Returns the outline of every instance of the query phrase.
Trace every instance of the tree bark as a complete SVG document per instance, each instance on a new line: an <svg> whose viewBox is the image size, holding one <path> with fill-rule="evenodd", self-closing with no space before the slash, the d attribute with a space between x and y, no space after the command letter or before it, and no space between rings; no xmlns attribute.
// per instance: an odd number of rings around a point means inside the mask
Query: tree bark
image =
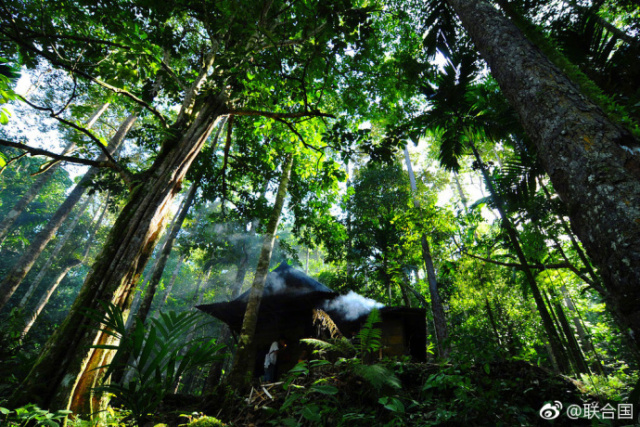
<svg viewBox="0 0 640 427"><path fill-rule="evenodd" d="M253 374L254 360L256 355L255 340L255 333L262 296L268 272L278 226L287 191L294 159L290 152L284 159L281 179L272 213L268 223L249 298L244 318L235 359L229 377L229 384L237 390L243 390L249 382Z"/></svg>
<svg viewBox="0 0 640 427"><path fill-rule="evenodd" d="M87 187L98 173L100 168L91 167L71 192L67 198L58 209L44 229L38 234L25 252L16 263L0 285L0 311L4 307L10 298L34 265L37 259L58 230L63 222L70 214L75 205L79 202ZM137 118L137 114L134 113L127 118L110 141L107 148L110 153L114 153L119 147L128 132L133 125ZM107 159L103 154L99 160Z"/></svg>
<svg viewBox="0 0 640 427"><path fill-rule="evenodd" d="M57 408L68 408L79 414L93 413L92 408L98 404L101 396L90 396L89 392L101 379L104 371L95 369L110 362L113 355L111 351L89 347L93 345L115 344L117 340L87 325L85 309L101 310L100 302L110 302L119 307L127 317L138 279L159 237L171 203L179 192L185 175L211 133L217 120L229 110L220 96L210 95L202 100L202 106L189 125L175 130L177 134L164 142L162 149L154 163L133 190L128 202L115 222L102 252L98 257L87 278L67 317L47 343L32 370L12 398L12 406L20 406L26 402L35 402L42 407Z"/></svg>
<svg viewBox="0 0 640 427"><path fill-rule="evenodd" d="M428 241L426 234L423 233L421 237L422 254L428 279L432 310L436 335L438 353L441 358L446 358L450 351L449 345L447 343L448 335L445 311L438 291L438 284L432 257ZM413 196L413 202L415 209L420 210L420 202L418 198L416 181L407 147L405 145L404 152L405 160L410 180Z"/></svg>
<svg viewBox="0 0 640 427"><path fill-rule="evenodd" d="M44 172L38 175L38 176L27 192L6 215L4 219L0 222L0 247L6 238L11 227L20 215L25 209L38 195L42 189L49 181L61 164L62 163L58 162L51 166ZM97 110L85 125L85 129L90 129L96 122L108 107L110 103L105 103ZM62 153L63 156L74 150L76 144L72 141L67 144Z"/></svg>
<svg viewBox="0 0 640 427"><path fill-rule="evenodd" d="M640 145L630 132L615 124L590 100L506 18L485 0L446 0L454 9L492 71L505 96L517 113L526 132L536 145L539 157L561 199L567 205L572 228L583 244L589 256L599 268L609 294L607 303L633 331L636 343L640 342L640 264L640 162L638 156L631 151Z"/></svg>
<svg viewBox="0 0 640 427"><path fill-rule="evenodd" d="M148 269L148 273L141 286L138 286L130 308L130 314L125 325L125 329L129 330L135 319L135 314L137 313L141 303L142 298L142 294L145 290L149 282L151 276L157 267L159 259L169 236L170 232L173 228L179 214L182 210L186 197L183 197L177 212L173 217L171 222L163 234L159 244L157 246L159 249L156 254L154 261L150 269Z"/></svg>

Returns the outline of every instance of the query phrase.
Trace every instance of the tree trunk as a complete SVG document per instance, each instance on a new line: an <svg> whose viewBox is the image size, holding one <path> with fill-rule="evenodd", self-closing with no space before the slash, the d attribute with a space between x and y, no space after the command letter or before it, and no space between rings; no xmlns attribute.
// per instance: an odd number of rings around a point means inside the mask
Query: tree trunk
<svg viewBox="0 0 640 427"><path fill-rule="evenodd" d="M446 358L450 351L449 345L447 343L448 335L445 311L438 291L437 279L428 241L426 234L422 233L421 241L423 260L425 264L429 286L430 297L436 335L438 353L441 358ZM413 202L415 209L420 210L421 206L418 197L416 181L407 147L405 145L404 152L405 160L410 180L412 192L414 193Z"/></svg>
<svg viewBox="0 0 640 427"><path fill-rule="evenodd" d="M284 159L282 170L282 175L272 213L268 223L247 306L234 363L229 376L229 385L239 391L244 389L252 377L256 354L255 341L255 333L262 296L268 272L278 226L287 191L294 159L290 152Z"/></svg>
<svg viewBox="0 0 640 427"><path fill-rule="evenodd" d="M173 272L169 283L166 289L165 294L159 307L161 308L165 306L168 299L171 293L173 286L174 286L180 271L185 259L185 254L180 254L175 268Z"/></svg>
<svg viewBox="0 0 640 427"><path fill-rule="evenodd" d="M211 274L211 270L209 269L202 274L195 291L192 301L192 310L202 303L207 286L202 284L209 284L209 278ZM190 329L187 335L185 342L188 343L193 339L197 327L194 323ZM190 387L193 380L193 373L189 373L184 383L186 389ZM174 387L174 393L178 393L179 387L182 381L182 375L177 380ZM181 352L181 355L186 354L188 348L184 347ZM189 390L185 390L185 395Z"/></svg>
<svg viewBox="0 0 640 427"><path fill-rule="evenodd" d="M157 267L160 256L167 241L171 230L172 230L178 216L184 205L185 197L184 197L175 215L174 215L170 224L165 230L159 244L156 246L160 249L157 252L153 263L147 274L145 279L141 286L139 286L135 293L130 309L130 314L125 325L125 330L129 330L135 319L135 314L137 313L141 303L142 298L142 294L145 290L149 282L151 276Z"/></svg>
<svg viewBox="0 0 640 427"><path fill-rule="evenodd" d="M47 259L34 279L29 283L29 287L18 304L18 307L23 308L25 307L29 299L49 270L54 261L57 259L60 252L73 233L77 225L81 219L86 209L95 196L91 194L80 207L74 219L62 237L58 239L54 248L49 255ZM95 213L98 215L99 210Z"/></svg>
<svg viewBox="0 0 640 427"><path fill-rule="evenodd" d="M507 99L516 111L525 130L537 148L539 157L561 199L567 206L572 227L590 257L599 268L609 294L607 301L633 331L636 343L640 342L640 214L640 163L638 157L632 150L640 146L637 140L626 130L610 121L601 109L583 95L577 87L506 18L485 0L446 0L454 9L484 58Z"/></svg>
<svg viewBox="0 0 640 427"><path fill-rule="evenodd" d="M99 173L99 168L95 167L91 167L71 192L67 198L58 209L44 229L38 233L25 252L16 263L0 285L0 311L5 306L9 299L29 272L37 259L58 230L62 223L70 214L73 208L78 202L95 176ZM137 118L137 114L134 113L127 118L112 138L107 148L110 153L114 153L118 148ZM107 158L103 154L99 159L103 160Z"/></svg>
<svg viewBox="0 0 640 427"><path fill-rule="evenodd" d="M460 198L461 203L462 203L465 210L466 212L468 209L468 201L466 196L460 183L459 177L457 173L454 173L453 176L454 181L456 190L457 191Z"/></svg>
<svg viewBox="0 0 640 427"><path fill-rule="evenodd" d="M553 298L551 304L556 314L561 327L567 340L568 348L571 355L574 360L577 373L590 373L589 369L582 351L575 337L573 330L570 326L562 306L559 302L555 300L555 296L553 292L551 292L551 298Z"/></svg>
<svg viewBox="0 0 640 427"><path fill-rule="evenodd" d="M522 265L522 269L532 294L550 343L554 358L561 372L568 372L569 367L563 346L550 314L545 305L544 300L528 262L520 245L517 233L505 211L502 201L494 188L492 180L487 171L486 166L483 161L472 140L468 140L477 163L480 167L481 172L491 196L499 213L502 222L502 226L508 235L511 246L516 253L517 258Z"/></svg>
<svg viewBox="0 0 640 427"><path fill-rule="evenodd" d="M86 260L96 235L99 230L108 209L109 198L108 195L101 213L89 234L85 247L85 249L79 259L73 259L73 255L63 263L63 265L57 277L49 285L40 299L36 307L31 314L26 323L21 334L21 338L24 338L31 328L48 302L52 294L57 288L69 271L79 265L83 264Z"/></svg>
<svg viewBox="0 0 640 427"><path fill-rule="evenodd" d="M30 373L12 398L12 406L20 406L26 402L34 402L43 407L61 409L66 407L79 414L93 413L92 407L100 402L101 395L90 396L89 391L102 379L103 371L95 369L110 362L113 352L89 346L115 344L117 340L96 329L88 327L85 313L86 309L101 310L100 302L110 302L122 309L124 316L128 314L136 283L158 239L173 199L180 191L182 182L186 173L208 138L218 118L229 110L220 96L210 95L202 100L202 107L189 126L177 129L177 135L164 142L162 149L154 163L132 191L128 202L115 222L102 252L98 257L87 278L67 317L47 343Z"/></svg>
<svg viewBox="0 0 640 427"><path fill-rule="evenodd" d="M240 295L248 268L249 260L249 254L244 244L243 246L243 255L238 266L236 275L232 289L230 300L234 300ZM222 376L222 370L226 360L225 359L221 359L213 363L210 368L204 385L203 393L213 391L214 389L219 383ZM222 324L221 327L222 331L217 342L225 345L229 347L231 343L231 333L229 328L226 324ZM255 229L257 228L257 224L251 228L251 234L255 233Z"/></svg>
<svg viewBox="0 0 640 427"><path fill-rule="evenodd" d="M496 341L500 349L504 348L501 338L493 312L491 305L487 296L485 294L485 306L487 311L487 315L491 326L495 336L496 337Z"/></svg>
<svg viewBox="0 0 640 427"><path fill-rule="evenodd" d="M6 238L11 227L20 215L31 202L39 195L41 190L51 178L62 163L58 162L51 166L44 172L38 175L38 176L27 192L6 215L4 219L0 222L0 247ZM96 122L108 107L110 103L105 103L97 110L85 125L85 129L90 129ZM69 153L75 148L76 145L73 141L68 143L61 154L65 155Z"/></svg>
<svg viewBox="0 0 640 427"><path fill-rule="evenodd" d="M149 312L158 286L161 280L167 262L173 248L174 243L191 206L195 198L197 192L198 184L193 182L186 197L181 210L169 235L161 253L159 256L157 265L145 290L144 298L136 315L144 324Z"/></svg>

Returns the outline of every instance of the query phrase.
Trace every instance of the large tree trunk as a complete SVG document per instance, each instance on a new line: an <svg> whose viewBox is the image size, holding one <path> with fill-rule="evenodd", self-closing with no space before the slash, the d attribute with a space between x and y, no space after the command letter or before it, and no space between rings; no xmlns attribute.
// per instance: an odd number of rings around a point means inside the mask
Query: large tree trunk
<svg viewBox="0 0 640 427"><path fill-rule="evenodd" d="M486 167L474 143L470 139L469 143L477 163L480 167L481 172L490 194L495 204L500 216L502 225L508 236L510 244L522 266L522 270L525 276L544 326L555 361L561 372L568 372L569 366L563 346L550 314L545 305L544 300L528 262L520 245L517 232L508 216L501 200L494 187L492 179L489 175Z"/></svg>
<svg viewBox="0 0 640 427"><path fill-rule="evenodd" d="M42 189L48 182L61 164L58 162L39 175L26 193L6 215L0 223L0 246L4 242L11 227L20 215L25 209L38 195ZM97 110L85 125L85 129L89 129L94 125L110 104L105 103ZM61 154L66 155L75 148L76 145L74 141L68 143Z"/></svg>
<svg viewBox="0 0 640 427"><path fill-rule="evenodd" d="M151 167L133 190L128 202L115 222L102 252L98 257L67 317L47 343L30 373L12 399L12 406L19 406L27 402L35 402L41 406L56 409L68 408L77 413L84 414L92 413L92 406L99 403L100 396L90 397L90 391L101 379L103 371L95 369L110 362L113 355L111 351L89 347L93 345L115 344L116 340L108 335L88 326L85 309L100 310L100 303L110 302L119 307L127 315L138 279L158 239L172 201L180 191L182 182L186 173L208 138L218 118L229 110L220 96L210 95L202 101L202 108L188 127L180 128L177 136L165 141L160 153Z"/></svg>
<svg viewBox="0 0 640 427"><path fill-rule="evenodd" d="M446 358L450 350L447 343L448 335L445 312L438 290L437 279L428 241L426 234L422 233L421 241L423 260L425 264L429 286L430 297L436 335L438 353L441 358ZM404 152L405 160L414 197L413 198L414 207L419 210L420 208L420 202L418 198L416 181L407 147L405 145Z"/></svg>
<svg viewBox="0 0 640 427"><path fill-rule="evenodd" d="M637 154L633 153L640 145L628 131L610 121L601 109L583 95L577 87L506 18L485 0L446 0L454 9L492 71L504 94L517 113L526 132L537 147L539 156L559 195L568 208L571 225L604 279L610 306L633 331L636 342L640 342L640 235L640 163Z"/></svg>
<svg viewBox="0 0 640 427"><path fill-rule="evenodd" d="M129 330L135 319L135 314L137 313L142 301L142 294L146 288L146 287L158 264L161 255L170 233L182 209L186 197L184 197L177 212L173 217L171 222L163 234L159 244L157 246L159 249L156 254L154 261L150 268L146 277L141 285L137 287L133 301L130 307L130 314L125 325L125 330Z"/></svg>
<svg viewBox="0 0 640 427"><path fill-rule="evenodd" d="M53 238L63 222L70 214L72 210L81 198L87 187L98 173L100 168L95 167L91 167L71 192L67 198L58 209L44 229L38 233L29 247L16 263L0 285L0 309L1 311L15 291L29 272L40 255L47 245ZM107 148L110 153L114 153L118 148L137 118L137 114L131 114L120 127L109 143ZM99 159L103 160L107 158L103 154Z"/></svg>
<svg viewBox="0 0 640 427"><path fill-rule="evenodd" d="M68 273L72 269L84 263L89 253L96 235L99 230L108 208L109 202L108 195L101 213L90 232L83 252L79 258L74 258L72 253L70 258L64 261L63 266L54 280L50 283L38 302L34 310L30 313L24 328L21 334L22 339L27 334L37 319L48 302L51 296Z"/></svg>
<svg viewBox="0 0 640 427"><path fill-rule="evenodd" d="M289 183L294 158L292 154L288 154L283 162L282 175L272 213L268 223L263 243L244 318L234 363L229 376L229 385L238 390L243 390L249 382L253 374L254 360L256 356L255 339L255 333L260 305L269 267L277 230Z"/></svg>

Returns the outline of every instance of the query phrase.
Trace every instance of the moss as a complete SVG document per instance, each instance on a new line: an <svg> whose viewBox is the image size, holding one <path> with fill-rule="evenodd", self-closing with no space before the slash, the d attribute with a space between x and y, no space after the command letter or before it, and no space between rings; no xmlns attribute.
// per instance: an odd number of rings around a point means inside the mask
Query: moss
<svg viewBox="0 0 640 427"><path fill-rule="evenodd" d="M640 138L640 128L630 117L630 115L626 107L615 102L612 97L604 93L602 89L598 86L576 65L569 61L567 58L554 44L544 32L543 28L535 25L525 18L521 11L502 2L500 3L505 12L516 26L524 33L526 37L544 53L571 81L578 86L583 95L584 95L601 108L611 120L620 124L629 130L636 138Z"/></svg>
<svg viewBox="0 0 640 427"><path fill-rule="evenodd" d="M205 416L196 420L195 420L188 424L188 426L207 427L222 427L227 425L222 422L214 417Z"/></svg>

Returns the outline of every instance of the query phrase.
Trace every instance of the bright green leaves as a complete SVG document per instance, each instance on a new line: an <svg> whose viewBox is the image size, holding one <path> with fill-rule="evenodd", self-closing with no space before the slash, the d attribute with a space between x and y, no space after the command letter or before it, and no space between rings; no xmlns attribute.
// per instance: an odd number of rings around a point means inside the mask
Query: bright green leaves
<svg viewBox="0 0 640 427"><path fill-rule="evenodd" d="M15 67L11 66L7 60L1 57L0 58L0 105L4 104L10 101L17 99L17 96L12 87L20 76ZM0 108L0 124L4 125L8 124L10 114L6 108Z"/></svg>

